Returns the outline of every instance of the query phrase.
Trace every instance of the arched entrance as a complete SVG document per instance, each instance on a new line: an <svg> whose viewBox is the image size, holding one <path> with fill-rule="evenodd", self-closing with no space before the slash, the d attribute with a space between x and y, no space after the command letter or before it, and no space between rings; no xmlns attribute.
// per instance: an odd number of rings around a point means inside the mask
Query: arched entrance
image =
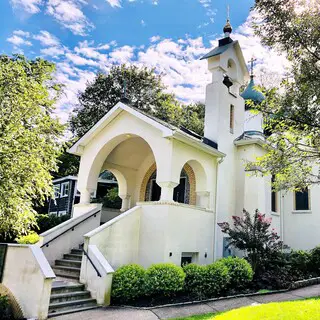
<svg viewBox="0 0 320 320"><path fill-rule="evenodd" d="M195 196L196 183L194 173L189 164L185 164L181 172L180 176L179 185L174 188L173 195L173 201L180 203L195 205L196 194ZM140 197L140 201L159 201L161 194L161 190L160 186L156 183L157 173L155 163L148 171L143 182L141 187L142 193Z"/></svg>

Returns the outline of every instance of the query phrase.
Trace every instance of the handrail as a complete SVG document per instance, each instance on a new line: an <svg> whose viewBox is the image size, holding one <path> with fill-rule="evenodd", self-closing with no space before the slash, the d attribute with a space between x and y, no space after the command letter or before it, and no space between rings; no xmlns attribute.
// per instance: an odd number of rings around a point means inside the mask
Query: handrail
<svg viewBox="0 0 320 320"><path fill-rule="evenodd" d="M99 271L96 266L95 266L93 262L86 251L84 250L86 249L82 249L82 250L84 254L87 258L95 270L98 276L98 277L102 277Z"/></svg>
<svg viewBox="0 0 320 320"><path fill-rule="evenodd" d="M83 222L87 220L93 216L96 217L100 210L96 211L94 213L83 220L79 221L78 223L66 230L60 234L51 239L40 247L43 248L44 246L49 247L49 244L64 234L71 230L74 231L75 226L76 227Z"/></svg>

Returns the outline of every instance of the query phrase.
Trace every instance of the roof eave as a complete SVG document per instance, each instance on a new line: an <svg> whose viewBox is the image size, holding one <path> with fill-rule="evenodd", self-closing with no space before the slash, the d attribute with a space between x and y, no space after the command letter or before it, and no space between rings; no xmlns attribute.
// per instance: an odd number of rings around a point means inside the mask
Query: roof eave
<svg viewBox="0 0 320 320"><path fill-rule="evenodd" d="M172 138L191 146L201 150L202 151L218 158L221 158L226 156L227 155L205 144L201 141L197 139L187 135L179 131L174 131L172 135L171 136Z"/></svg>

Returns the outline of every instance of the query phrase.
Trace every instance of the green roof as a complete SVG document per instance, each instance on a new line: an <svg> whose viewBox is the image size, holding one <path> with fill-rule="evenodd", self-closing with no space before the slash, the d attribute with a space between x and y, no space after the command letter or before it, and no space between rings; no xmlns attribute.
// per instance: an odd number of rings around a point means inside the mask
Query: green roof
<svg viewBox="0 0 320 320"><path fill-rule="evenodd" d="M254 81L253 76L251 76L251 79L247 87L243 92L241 95L244 100L251 100L256 103L262 103L265 99L265 98L264 94L256 89Z"/></svg>

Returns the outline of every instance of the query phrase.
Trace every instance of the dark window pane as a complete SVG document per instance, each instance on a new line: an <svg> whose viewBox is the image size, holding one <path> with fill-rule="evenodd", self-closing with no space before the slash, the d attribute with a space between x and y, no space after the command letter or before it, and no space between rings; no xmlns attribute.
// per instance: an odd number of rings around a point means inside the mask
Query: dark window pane
<svg viewBox="0 0 320 320"><path fill-rule="evenodd" d="M192 263L192 258L191 256L189 257L181 257L181 266L185 266L184 265Z"/></svg>
<svg viewBox="0 0 320 320"><path fill-rule="evenodd" d="M176 188L175 186L174 191L173 200L180 203L185 203L185 199L186 183L186 178L180 178L180 183Z"/></svg>
<svg viewBox="0 0 320 320"><path fill-rule="evenodd" d="M298 210L309 210L309 195L308 190L304 190L306 191L296 192L295 195L295 209Z"/></svg>
<svg viewBox="0 0 320 320"><path fill-rule="evenodd" d="M161 187L157 184L155 180L152 180L152 190L151 201L158 201L160 200L161 192Z"/></svg>

